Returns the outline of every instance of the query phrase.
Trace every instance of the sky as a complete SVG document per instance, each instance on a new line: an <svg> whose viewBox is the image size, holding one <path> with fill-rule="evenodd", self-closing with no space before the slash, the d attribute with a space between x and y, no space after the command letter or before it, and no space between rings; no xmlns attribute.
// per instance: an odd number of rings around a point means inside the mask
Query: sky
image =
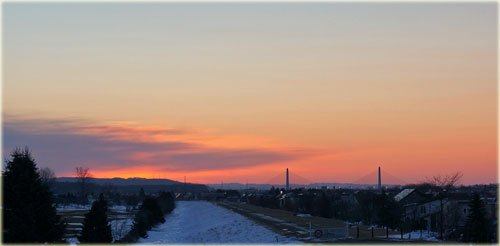
<svg viewBox="0 0 500 246"><path fill-rule="evenodd" d="M458 171L463 173L462 184L497 183L497 3L114 3L3 3L3 128L3 156L5 160L16 146L28 146L40 167L50 167L59 176L73 176L75 167L89 167L94 177L126 177L165 178L200 183L240 182L269 183L286 169L312 182L359 182L379 166L395 180L382 179L387 183L416 183L436 175L446 175Z"/></svg>

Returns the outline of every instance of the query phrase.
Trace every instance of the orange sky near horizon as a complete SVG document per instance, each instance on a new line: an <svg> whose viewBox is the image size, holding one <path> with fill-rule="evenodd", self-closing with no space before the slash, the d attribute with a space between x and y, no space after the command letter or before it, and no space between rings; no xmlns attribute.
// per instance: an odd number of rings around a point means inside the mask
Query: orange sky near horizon
<svg viewBox="0 0 500 246"><path fill-rule="evenodd" d="M58 176L72 176L75 166L88 166L95 177L127 177L166 178L197 183L241 182L260 183L270 182L286 168L313 182L355 182L380 167L399 179L391 182L416 183L432 176L463 172L463 184L496 183L498 176L497 6L493 3L378 3L351 3L241 4L219 3L164 4L6 3L4 7L3 152L5 158L15 146L29 146L40 166L53 168Z"/></svg>
<svg viewBox="0 0 500 246"><path fill-rule="evenodd" d="M23 118L8 116L4 130L9 134L11 128L22 133L18 133L22 139L26 138L35 143L47 141L52 138L60 139L59 133L65 137L52 146L58 148L72 142L83 142L85 147L97 146L99 151L111 155L79 163L74 162L63 169L59 168L58 176L73 176L73 166L88 166L94 177L103 178L123 177L165 178L181 181L186 177L188 182L199 183L228 183L232 182L249 183L273 183L282 181L280 175L287 168L308 182L365 182L361 178L374 171L379 165L385 171L398 179L390 178L383 180L389 183L413 183L420 182L435 175L446 175L458 171L464 173L463 184L473 184L480 180L485 183L495 183L496 176L492 173L487 177L484 172L485 169L496 170L495 158L496 154L496 139L471 131L470 135L440 135L392 141L385 140L383 144L378 145L334 146L323 145L319 147L294 146L268 137L262 137L239 135L218 135L213 130L165 128L128 122L101 122L82 126L79 120L63 121L54 125L53 120ZM32 150L36 158L40 156L52 155L33 145ZM163 144L182 144L179 148L171 148ZM112 155L123 155L123 159L115 160ZM15 142L8 134L6 142ZM97 139L96 143L87 143L89 139ZM368 181L375 182L376 177L374 174ZM47 162L39 162L43 167ZM68 161L66 157L61 163ZM164 147L168 153L163 153Z"/></svg>

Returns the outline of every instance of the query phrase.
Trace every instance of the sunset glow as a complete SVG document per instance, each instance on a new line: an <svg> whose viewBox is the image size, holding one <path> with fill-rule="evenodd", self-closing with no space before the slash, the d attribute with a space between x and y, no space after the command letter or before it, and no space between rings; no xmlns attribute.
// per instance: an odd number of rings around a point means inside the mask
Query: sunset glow
<svg viewBox="0 0 500 246"><path fill-rule="evenodd" d="M108 4L56 3L43 5L6 3L4 7L3 158L17 146L29 146L40 166L53 168L59 177L72 176L75 166L89 167L93 176L102 178L125 177L163 178L194 183L271 183L287 168L314 182L356 182L379 167L398 178L385 182L414 183L434 175L462 171L464 184L497 183L497 64L497 12L490 4L438 4L414 6L410 4L328 4L312 5L301 3L282 6L278 4L167 4Z"/></svg>

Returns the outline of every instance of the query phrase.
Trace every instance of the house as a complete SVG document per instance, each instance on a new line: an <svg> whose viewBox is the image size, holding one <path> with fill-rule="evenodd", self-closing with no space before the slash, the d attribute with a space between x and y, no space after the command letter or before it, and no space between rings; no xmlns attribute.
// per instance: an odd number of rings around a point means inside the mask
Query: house
<svg viewBox="0 0 500 246"><path fill-rule="evenodd" d="M453 193L448 193L445 199L444 206L445 228L459 228L464 226L469 212L469 204L471 199L471 195L467 193L459 192L455 192Z"/></svg>
<svg viewBox="0 0 500 246"><path fill-rule="evenodd" d="M428 201L429 197L415 189L403 189L403 190L394 196L394 200L404 206L408 204L418 203L422 203Z"/></svg>
<svg viewBox="0 0 500 246"><path fill-rule="evenodd" d="M404 220L419 221L422 223L422 229L429 231L437 232L440 224L441 206L441 200L432 200L427 202L417 203L411 203L404 205L404 211L403 216Z"/></svg>
<svg viewBox="0 0 500 246"><path fill-rule="evenodd" d="M451 193L447 194L445 200L445 216L451 218L450 224L453 226L461 227L465 225L468 216L470 211L469 205L472 198L471 194L467 193L455 193ZM491 221L497 221L498 217L498 201L496 197L487 197L482 199L484 205L487 219Z"/></svg>
<svg viewBox="0 0 500 246"><path fill-rule="evenodd" d="M402 204L404 209L402 215L404 220L416 221L421 223L422 229L430 231L438 232L443 224L443 230L445 238L458 238L458 234L465 225L470 211L469 205L472 197L470 193L464 192L454 192L446 193L441 199L438 195L432 196L424 194L418 194L418 192L412 189L406 189L396 195L394 199ZM483 198L488 220L496 221L498 204L496 198ZM441 212L443 216L441 218Z"/></svg>
<svg viewBox="0 0 500 246"><path fill-rule="evenodd" d="M484 203L486 208L487 216L490 220L497 221L498 219L498 201L497 197L489 197L484 199Z"/></svg>
<svg viewBox="0 0 500 246"><path fill-rule="evenodd" d="M412 188L413 189L404 189L400 192L394 196L394 200L400 204L403 208L403 212L402 216L403 220L408 221L418 222L423 229L429 231L437 231L441 222L440 220L441 210L441 200Z"/></svg>

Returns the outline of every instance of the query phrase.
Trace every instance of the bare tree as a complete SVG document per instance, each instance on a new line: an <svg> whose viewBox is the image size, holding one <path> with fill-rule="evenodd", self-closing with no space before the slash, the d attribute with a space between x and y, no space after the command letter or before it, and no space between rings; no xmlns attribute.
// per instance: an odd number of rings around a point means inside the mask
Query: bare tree
<svg viewBox="0 0 500 246"><path fill-rule="evenodd" d="M89 168L83 167L76 167L75 170L75 176L77 177L77 181L80 185L82 202L86 202L87 185L89 182L89 180L92 176L89 171Z"/></svg>
<svg viewBox="0 0 500 246"><path fill-rule="evenodd" d="M449 175L438 175L434 176L431 178L427 178L427 183L440 187L447 190L452 187L458 184L463 176L464 175L460 172L458 171L454 173Z"/></svg>
<svg viewBox="0 0 500 246"><path fill-rule="evenodd" d="M39 173L41 181L45 184L48 185L53 184L51 183L55 180L56 176L53 170L47 167L39 169L38 173Z"/></svg>
<svg viewBox="0 0 500 246"><path fill-rule="evenodd" d="M434 176L431 178L427 178L427 183L428 183L441 188L441 191L439 195L440 205L439 221L440 221L439 229L440 233L440 239L444 239L444 232L445 226L444 222L445 218L444 217L443 200L447 195L450 189L459 183L463 175L461 172L458 171L452 174L443 176L439 175ZM453 218L450 218L452 214L447 214L447 220Z"/></svg>

